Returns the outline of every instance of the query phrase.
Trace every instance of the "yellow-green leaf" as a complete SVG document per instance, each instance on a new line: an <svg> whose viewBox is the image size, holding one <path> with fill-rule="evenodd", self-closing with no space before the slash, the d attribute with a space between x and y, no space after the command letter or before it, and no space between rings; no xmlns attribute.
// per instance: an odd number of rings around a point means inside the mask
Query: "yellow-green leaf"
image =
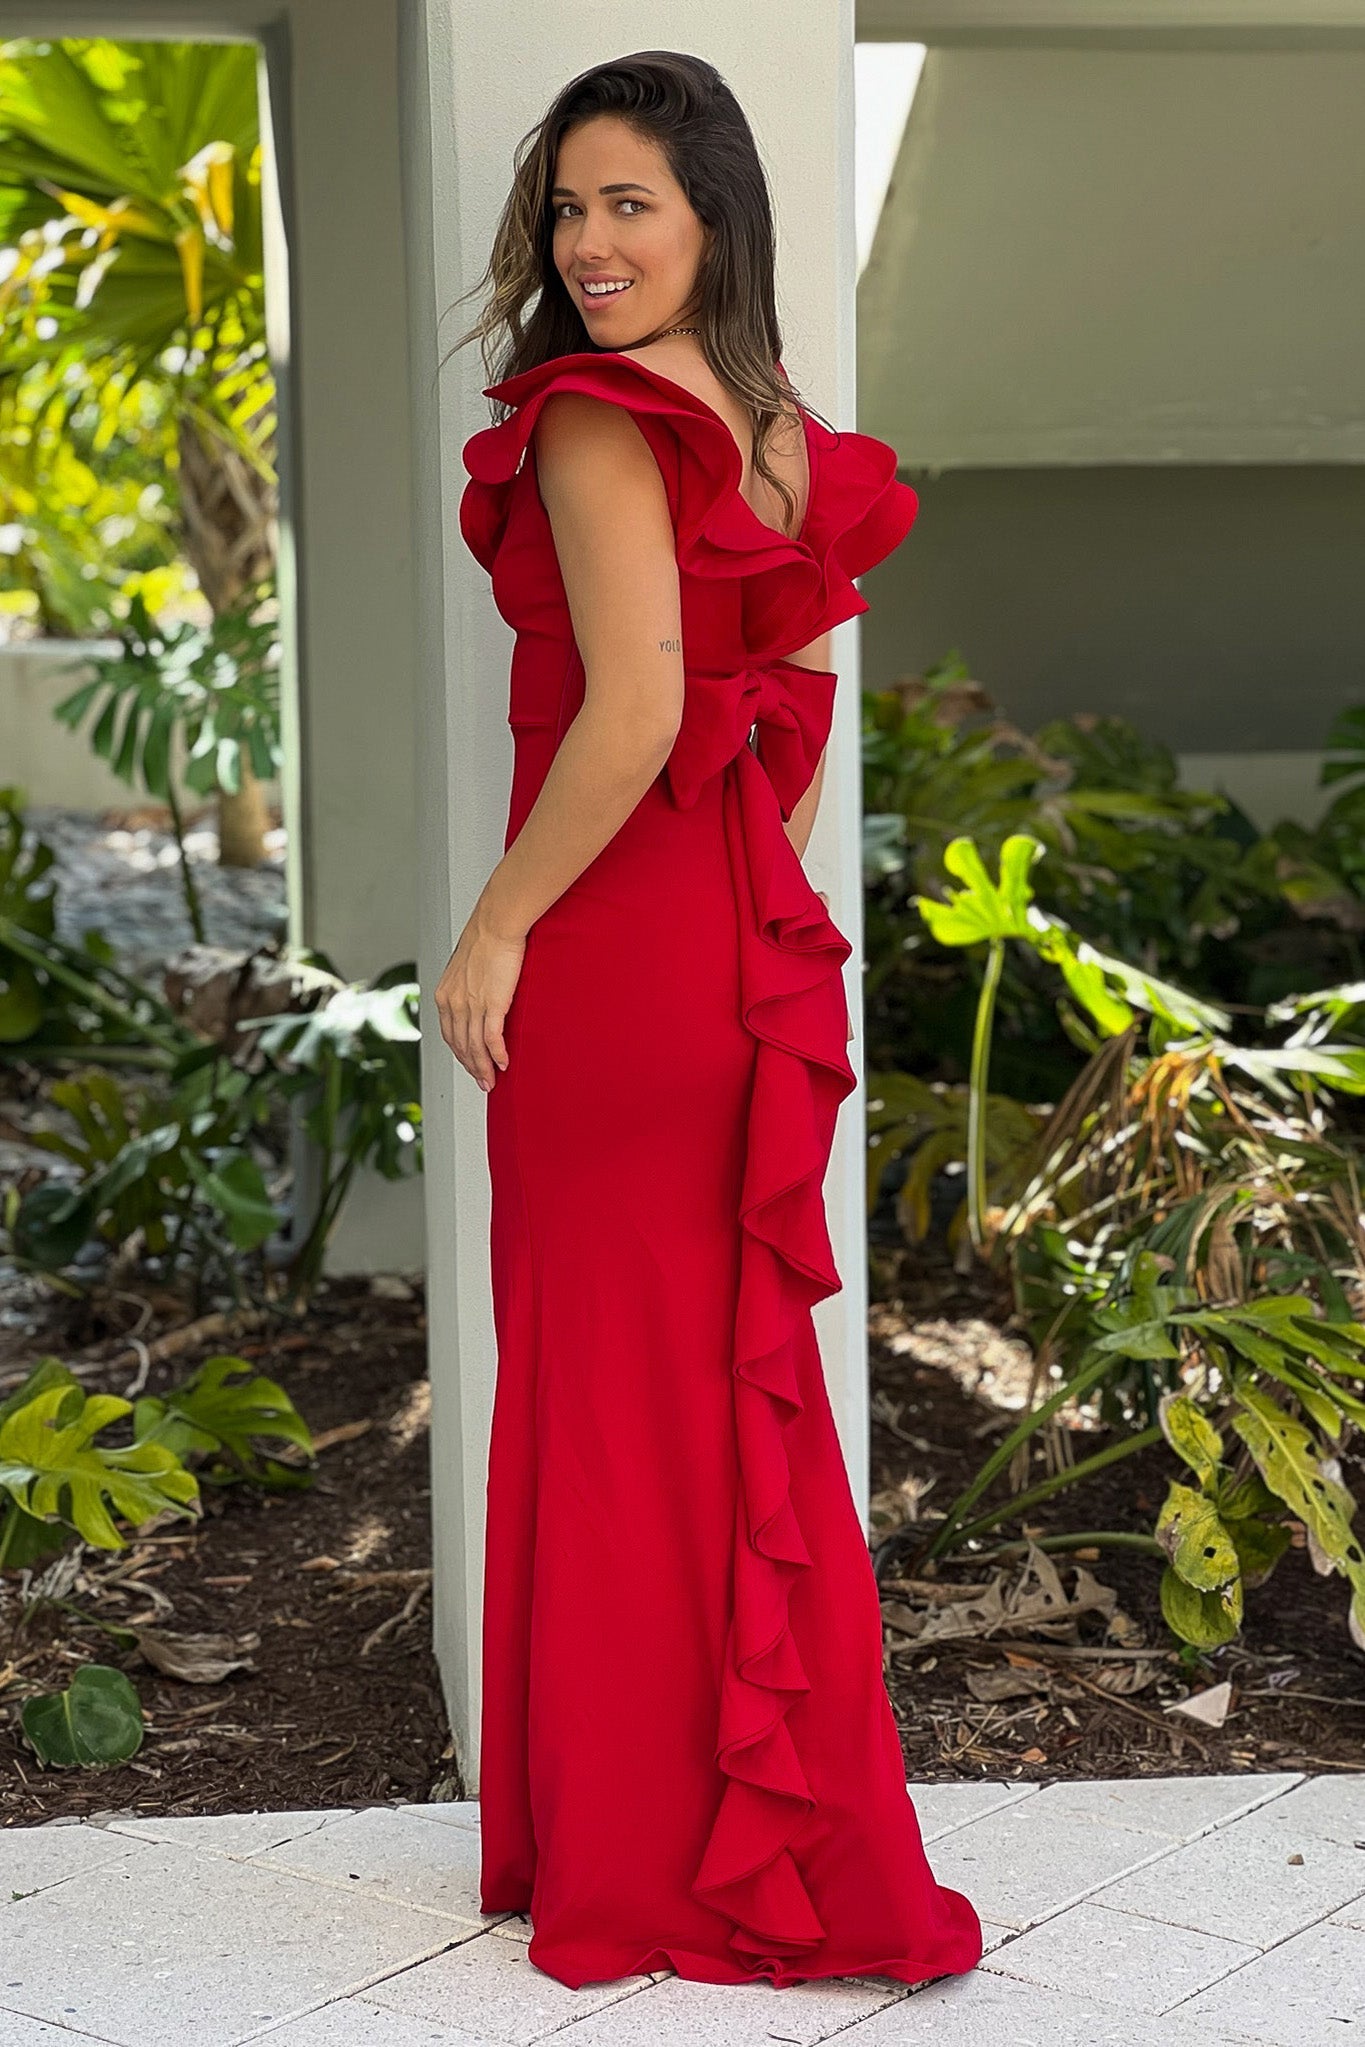
<svg viewBox="0 0 1365 2047"><path fill-rule="evenodd" d="M1241 1581L1237 1578L1219 1591L1197 1590L1183 1580L1169 1564L1163 1572L1159 1590L1163 1615L1173 1632L1181 1639L1203 1649L1218 1647L1232 1640L1240 1630L1242 1615Z"/></svg>
<svg viewBox="0 0 1365 2047"><path fill-rule="evenodd" d="M1178 1482L1172 1484L1157 1521L1155 1535L1178 1573L1187 1583L1200 1590L1217 1590L1239 1577L1240 1569L1236 1548L1211 1499Z"/></svg>
<svg viewBox="0 0 1365 2047"><path fill-rule="evenodd" d="M1160 1404L1159 1417L1161 1428L1172 1448L1195 1473L1205 1491L1212 1491L1224 1453L1222 1438L1188 1394L1178 1393L1165 1396Z"/></svg>

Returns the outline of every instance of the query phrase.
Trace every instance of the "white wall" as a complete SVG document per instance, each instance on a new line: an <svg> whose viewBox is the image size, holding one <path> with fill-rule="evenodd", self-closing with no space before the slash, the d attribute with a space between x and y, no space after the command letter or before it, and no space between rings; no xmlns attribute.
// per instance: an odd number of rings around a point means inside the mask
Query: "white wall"
<svg viewBox="0 0 1365 2047"><path fill-rule="evenodd" d="M929 51L860 298L863 420L915 465L946 467L1061 463L1356 462L1365 457L1365 355L1358 346L1365 296L1365 50L1153 51L1009 47Z"/></svg>

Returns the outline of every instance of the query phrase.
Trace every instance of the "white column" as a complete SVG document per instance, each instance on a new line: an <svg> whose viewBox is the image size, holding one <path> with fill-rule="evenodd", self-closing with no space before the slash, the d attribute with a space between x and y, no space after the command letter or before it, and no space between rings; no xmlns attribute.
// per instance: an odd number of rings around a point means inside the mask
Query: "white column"
<svg viewBox="0 0 1365 2047"><path fill-rule="evenodd" d="M436 377L436 359L472 321L474 301L446 313L482 269L510 178L513 149L565 81L592 63L658 43L662 17L652 5L595 8L576 0L549 11L536 0L513 0L496 14L442 0L418 0L400 19L418 541L420 973L431 990L473 902L501 851L512 760L505 719L511 636L494 611L486 579L462 546L457 523L463 440L489 421L479 349L471 343ZM789 0L787 5L685 0L667 16L669 46L704 54L726 77L749 116L772 187L779 232L783 362L810 401L839 426L854 424L855 247L851 0ZM424 1011L429 1303L431 1343L437 1647L466 1789L477 1789L478 1653L487 1439L496 1373L487 1255L488 1207L484 1096L454 1062ZM862 1092L845 1102L826 1192L844 1292L822 1305L817 1318L834 1406L859 1503L867 1494ZM817 884L828 889L835 918L861 951L857 635L852 623L836 636L841 687L821 812L808 858ZM847 979L856 1018L859 985L854 956Z"/></svg>

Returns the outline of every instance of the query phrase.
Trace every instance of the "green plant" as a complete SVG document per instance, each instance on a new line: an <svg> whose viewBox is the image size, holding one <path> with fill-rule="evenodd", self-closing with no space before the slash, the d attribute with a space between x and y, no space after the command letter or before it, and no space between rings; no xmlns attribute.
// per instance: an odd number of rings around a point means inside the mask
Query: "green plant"
<svg viewBox="0 0 1365 2047"><path fill-rule="evenodd" d="M108 1394L89 1394L66 1365L54 1356L42 1359L0 1406L0 1570L16 1569L61 1550L76 1538L105 1551L127 1547L118 1521L140 1528L168 1512L192 1517L198 1508L201 1478L213 1484L244 1482L274 1490L311 1484L311 1470L261 1451L257 1443L280 1442L311 1455L312 1436L283 1388L235 1356L210 1357L164 1396L143 1395L135 1402ZM101 1439L108 1427L129 1419L131 1440L114 1446Z"/></svg>
<svg viewBox="0 0 1365 2047"><path fill-rule="evenodd" d="M323 954L307 948L289 953L291 1008L278 1012L278 983L269 988L269 1015L241 1015L255 991L239 979L225 1044L207 1036L153 991L117 967L107 946L91 932L78 948L55 937L49 847L27 845L17 791L0 789L0 1062L8 1040L25 1063L78 1068L49 1084L48 1098L63 1124L35 1134L34 1143L66 1157L79 1174L0 1195L0 1218L14 1258L70 1287L59 1275L92 1236L117 1249L140 1238L145 1251L190 1274L197 1294L217 1280L241 1298L249 1274L246 1255L261 1250L287 1219L266 1182L272 1164L280 1172L290 1109L321 1150L321 1191L311 1218L300 1222L288 1276L297 1300L305 1298L320 1273L329 1236L360 1168L393 1180L422 1167L418 993L413 963L395 965L367 984L346 983ZM139 1071L135 1082L115 1078L125 1068Z"/></svg>
<svg viewBox="0 0 1365 2047"><path fill-rule="evenodd" d="M269 1108L262 1091L217 1054L205 1061L198 1048L177 1069L183 1076L170 1095L122 1084L95 1067L49 1086L49 1100L69 1117L76 1131L41 1130L31 1134L31 1143L64 1156L81 1169L81 1180L65 1186L44 1183L22 1198L9 1228L16 1254L40 1267L55 1268L69 1261L91 1234L117 1248L137 1233L150 1255L188 1259L200 1286L217 1273L240 1294L237 1254L254 1250L272 1236L279 1219L248 1139Z"/></svg>
<svg viewBox="0 0 1365 2047"><path fill-rule="evenodd" d="M173 474L180 544L212 613L224 614L274 569L276 399L265 327L260 135L254 43L11 39L0 54L0 233L16 254L0 295L0 396L20 381L41 386L41 407L61 427L96 395L110 420L123 399L146 384L175 437ZM224 864L253 865L261 858L265 813L256 777L244 758L238 787L218 779L220 847Z"/></svg>
<svg viewBox="0 0 1365 2047"><path fill-rule="evenodd" d="M167 1069L192 1040L162 997L118 967L113 950L98 932L86 929L78 946L56 936L52 848L26 829L20 789L0 787L0 1060L13 1048L27 1064L96 1055L107 1064Z"/></svg>
<svg viewBox="0 0 1365 2047"><path fill-rule="evenodd" d="M1339 713L1328 733L1319 785L1338 791L1313 828L1282 820L1268 836L1268 844L1285 871L1286 881L1305 914L1342 918L1359 927L1359 899L1365 896L1365 707L1356 706Z"/></svg>
<svg viewBox="0 0 1365 2047"><path fill-rule="evenodd" d="M27 1569L79 1541L106 1552L127 1548L124 1525L138 1531L168 1514L196 1518L202 1482L280 1490L309 1486L314 1476L312 1433L283 1389L239 1356L210 1356L164 1395L142 1395L136 1401L87 1391L58 1357L44 1357L0 1406L0 1572ZM77 1671L66 1691L30 1696L20 1706L20 1725L39 1759L50 1766L101 1765L126 1760L142 1743L142 1715L136 1691L122 1672L93 1663ZM24 1618L40 1603L64 1607L88 1620L71 1602L40 1591L29 1598ZM102 1439L109 1427L129 1422L131 1439L117 1445ZM290 1445L310 1462L287 1462L265 1446ZM120 1641L137 1640L127 1630L103 1620L95 1623Z"/></svg>
<svg viewBox="0 0 1365 2047"><path fill-rule="evenodd" d="M321 1189L314 1212L296 1240L287 1275L296 1300L305 1299L321 1272L326 1246L356 1174L362 1167L394 1180L422 1167L418 991L410 962L390 968L368 985L345 983L315 951L296 955L297 1001L315 1006L235 1020L232 1050L206 1040L135 982L126 1001L110 991L124 977L0 916L0 949L8 945L61 995L65 1025L49 1017L52 1044L36 1034L23 1043L26 1058L83 1059L82 1069L49 1085L48 1098L67 1126L35 1132L31 1140L79 1168L79 1178L41 1182L20 1196L11 1189L0 1211L16 1259L55 1276L93 1235L117 1249L138 1238L147 1252L190 1274L197 1295L216 1281L242 1299L248 1272L243 1257L265 1246L286 1220L265 1180L284 1111L291 1107L321 1154ZM94 1061L139 1059L147 1078L122 1083ZM71 1042L70 1011L84 1016L85 1043ZM102 1025L117 1035L109 1048L98 1039Z"/></svg>
<svg viewBox="0 0 1365 2047"><path fill-rule="evenodd" d="M1007 943L1017 940L1060 972L1073 1001L1065 1016L1071 1034L1093 1049L1097 1032L1109 1037L1132 1025L1135 1005L1148 1010L1169 1031L1209 1029L1226 1020L1223 1013L1186 995L1182 990L1078 939L1059 918L1043 912L1034 901L1028 870L1043 851L1042 843L1025 834L1012 834L1001 847L999 881L993 882L972 840L956 838L943 851L943 866L966 886L947 893L946 901L917 896L915 904L939 944L952 947L987 946L987 955L972 1037L967 1153L969 1222L973 1241L980 1248L986 1243L986 1142L987 1078L995 1012Z"/></svg>
<svg viewBox="0 0 1365 2047"><path fill-rule="evenodd" d="M1226 1015L1082 942L1034 903L1027 875L1042 846L1016 834L1003 847L996 882L969 841L951 843L943 862L966 886L919 907L942 944L985 945L996 961L1007 942L1026 945L1060 971L1074 1004L1069 1027L1094 1045L1089 1066L1039 1134L1026 1186L1006 1211L986 1210L987 1063L998 965L984 974L977 1021L968 1148L969 1212L977 1245L1010 1258L1020 1307L1062 1382L1020 1421L941 1520L921 1554L936 1557L1165 1436L1201 1481L1174 1484L1150 1542L1167 1557L1162 1608L1175 1632L1203 1647L1229 1638L1241 1626L1243 1587L1266 1576L1287 1544L1285 1513L1305 1521L1315 1562L1349 1580L1352 1634L1365 1647L1365 1559L1349 1526L1356 1507L1328 1448L1365 1421L1365 1404L1351 1382L1365 1378L1365 1328L1349 1314L1348 1291L1365 1276L1365 1240L1353 1157L1324 1136L1321 1090L1365 1093L1365 1047L1329 1038L1356 1012L1360 990L1350 987L1292 1001L1275 1018L1295 1025L1286 1045L1240 1047L1225 1037ZM987 1491L1062 1406L1109 1394L1134 1377L1148 1416L1113 1443L999 1506L972 1514ZM1244 1446L1239 1467L1226 1464L1220 1430L1229 1422ZM1313 1284L1321 1298L1275 1290L1292 1279ZM1136 1009L1147 1011L1148 1047L1137 1047Z"/></svg>
<svg viewBox="0 0 1365 2047"><path fill-rule="evenodd" d="M0 47L0 229L17 254L0 307L5 378L45 365L54 371L53 405L60 414L77 402L89 364L118 372L129 386L145 376L165 381L183 420L211 448L243 458L250 471L272 482L273 388L265 330L257 55L254 44L19 38ZM240 560L250 560L241 523L249 498L215 501L212 493L196 501L190 526L197 551L232 524ZM180 479L182 492L200 479L197 471Z"/></svg>
<svg viewBox="0 0 1365 2047"><path fill-rule="evenodd" d="M357 1171L363 1166L390 1180L402 1177L410 1164L420 1167L421 1143L419 989L411 963L389 969L368 986L339 987L328 1002L308 1014L247 1020L262 1050L283 1074L282 1084L290 1094L303 1096L303 1127L321 1149L322 1189L313 1222L291 1261L291 1279L296 1289L310 1290L320 1275L327 1239Z"/></svg>
<svg viewBox="0 0 1365 2047"><path fill-rule="evenodd" d="M1289 1545L1286 1514L1304 1521L1317 1569L1340 1572L1350 1587L1349 1626L1356 1644L1365 1649L1365 1554L1350 1525L1357 1508L1333 1458L1307 1426L1257 1384L1258 1373L1277 1380L1337 1438L1347 1423L1365 1421L1365 1406L1349 1382L1365 1378L1365 1325L1324 1322L1309 1299L1272 1298L1233 1313L1205 1309L1191 1298L1193 1290L1162 1286L1155 1254L1143 1251L1135 1262L1132 1295L1095 1311L1093 1338L1045 1401L1028 1412L991 1455L939 1522L915 1561L933 1560L995 1529L1004 1520L1026 1515L1062 1490L1154 1444L1163 1436L1200 1478L1200 1489L1173 1481L1151 1539L1087 1529L1072 1541L1142 1547L1167 1558L1161 1585L1163 1614L1180 1639L1207 1648L1232 1639L1242 1626L1244 1586L1260 1584ZM1090 1397L1114 1368L1136 1358L1167 1360L1181 1369L1179 1388L1165 1396L1158 1424L1126 1434L1026 1491L974 1515L972 1511L1032 1437L1065 1407ZM1222 1437L1204 1407L1228 1414L1248 1453L1236 1469L1225 1464Z"/></svg>
<svg viewBox="0 0 1365 2047"><path fill-rule="evenodd" d="M260 780L270 779L283 761L277 673L278 639L271 585L263 581L217 617L206 631L187 622L165 629L151 618L139 593L132 597L119 655L89 659L95 674L54 706L54 715L74 732L90 713L89 744L120 778L168 804L180 853L179 872L195 940L206 942L202 911L185 845L184 824L172 767L173 742L178 734L186 746L184 781L195 793L240 792L244 759Z"/></svg>
<svg viewBox="0 0 1365 2047"><path fill-rule="evenodd" d="M123 1673L111 1666L90 1663L77 1671L65 1691L30 1696L20 1706L20 1725L37 1758L48 1767L109 1767L126 1761L140 1749L144 1731L141 1707L135 1688Z"/></svg>
<svg viewBox="0 0 1365 2047"><path fill-rule="evenodd" d="M932 1184L939 1173L959 1166L969 1158L973 1095L968 1087L926 1082L913 1075L891 1071L867 1075L867 1205L870 1212L877 1207L888 1170L902 1158L908 1163L896 1201L896 1215L908 1242L921 1242L930 1229ZM1041 1113L1004 1095L989 1095L978 1131L977 1172L948 1226L948 1242L955 1248L972 1201L1004 1203L1022 1191L1021 1175L1032 1155L1043 1120Z"/></svg>
<svg viewBox="0 0 1365 2047"><path fill-rule="evenodd" d="M311 1432L282 1388L238 1356L216 1355L205 1360L187 1378L163 1396L143 1395L134 1403L132 1425L137 1441L159 1443L181 1458L191 1454L201 1461L199 1475L204 1482L220 1485L247 1482L270 1490L294 1489L312 1484L312 1470L269 1454L259 1448L261 1442L278 1441L312 1455Z"/></svg>
<svg viewBox="0 0 1365 2047"><path fill-rule="evenodd" d="M51 869L54 857L51 848L41 841L27 845L19 791L15 786L0 787L0 1042L15 1043L31 1035L44 1018L44 991L30 959L4 941L6 929L28 934L37 939L51 939L55 922Z"/></svg>
<svg viewBox="0 0 1365 2047"><path fill-rule="evenodd" d="M0 525L9 531L0 555L0 613L28 619L47 636L95 637L111 629L135 591L153 605L182 604L193 592L193 578L178 551L174 486L175 426L164 395L144 383L129 392L96 361L82 364L80 396L54 416L52 376L42 367L0 385Z"/></svg>
<svg viewBox="0 0 1365 2047"><path fill-rule="evenodd" d="M1301 989L1359 975L1359 905L1327 843L1289 825L1263 836L1225 796L1181 788L1174 756L1120 719L1076 716L1025 733L1002 715L955 651L925 675L863 696L863 781L867 1043L873 1069L897 1068L953 1083L967 1078L983 958L940 946L916 910L916 898L938 890L945 845L967 836L992 863L1009 837L1025 831L1047 849L1036 881L1037 905L1083 939L1219 1005L1261 1006ZM993 1059L1001 1091L1023 1098L1061 1094L1078 1069L1073 1046L1059 1022L1051 973L1036 953L1015 948L1004 955L995 1004ZM1339 752L1342 775L1357 755ZM1351 819L1343 807L1343 836L1351 837Z"/></svg>
<svg viewBox="0 0 1365 2047"><path fill-rule="evenodd" d="M64 1547L74 1536L100 1549L118 1549L125 1545L112 1516L117 1515L136 1528L166 1512L187 1513L198 1498L198 1483L173 1450L163 1444L136 1440L114 1448L97 1440L112 1422L132 1413L132 1403L112 1395L89 1395L58 1359L45 1359L0 1408L0 1569L12 1569Z"/></svg>

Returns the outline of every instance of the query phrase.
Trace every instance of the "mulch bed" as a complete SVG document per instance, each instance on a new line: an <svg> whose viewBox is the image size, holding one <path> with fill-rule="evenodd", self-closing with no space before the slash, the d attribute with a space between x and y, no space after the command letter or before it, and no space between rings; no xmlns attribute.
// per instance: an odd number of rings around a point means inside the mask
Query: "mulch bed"
<svg viewBox="0 0 1365 2047"><path fill-rule="evenodd" d="M205 1341L147 1372L147 1390L162 1390L215 1351L247 1356L284 1385L320 1443L316 1479L306 1490L279 1494L205 1488L203 1523L169 1521L121 1553L75 1552L58 1590L69 1606L43 1605L20 1625L17 1580L0 1580L0 1825L142 1813L204 1814L461 1797L431 1641L428 1392L421 1284L359 1278L328 1282L299 1328ZM1063 1662L1040 1694L983 1703L967 1690L968 1673L1055 1651L1026 1641L942 1643L918 1652L888 1631L888 1675L911 1779L1098 1777L1244 1770L1365 1768L1365 1660L1348 1641L1344 1582L1315 1577L1304 1554L1289 1554L1265 1586L1249 1596L1245 1638L1194 1667L1173 1648L1159 1613L1157 1560L1107 1549L1088 1563L1159 1655L1155 1681L1131 1697L1109 1697L1093 1681L1105 1660ZM997 1337L1009 1307L980 1276L959 1277L937 1253L881 1254L878 1275L891 1281L873 1314L873 1490L901 1488L923 1514L947 1504L1011 1422L1011 1349ZM127 1289L80 1304L38 1295L0 1325L0 1389L10 1390L22 1365L50 1350L78 1368L91 1387L122 1393L142 1369L126 1337L150 1343L175 1325L174 1303L163 1299L150 1326L140 1297ZM95 1660L122 1667L138 1687L148 1727L143 1747L128 1764L104 1770L45 1770L18 1734L18 1701L66 1685L78 1664ZM1172 1465L1160 1449L1116 1467L1042 1509L1029 1531L1084 1527L1150 1530ZM248 1667L210 1685L166 1678L98 1627L98 1622L257 1638ZM1229 1678L1235 1683L1234 1711L1221 1731L1173 1721L1161 1709L1199 1684ZM941 1567L944 1583L983 1578L990 1567L963 1557Z"/></svg>
<svg viewBox="0 0 1365 2047"><path fill-rule="evenodd" d="M1096 1650L1103 1629L1078 1627L1088 1656L1068 1659L1064 1649L1023 1638L934 1643L920 1652L888 1630L888 1677L911 1779L950 1782L968 1776L1052 1779L1289 1770L1365 1770L1365 1657L1351 1642L1347 1626L1348 1587L1340 1575L1317 1576L1301 1544L1287 1552L1266 1582L1247 1594L1243 1636L1201 1659L1175 1646L1159 1606L1160 1558L1109 1547L1084 1553L1086 1569L1112 1589L1146 1647L1162 1651L1153 1681L1128 1698L1097 1696L1095 1681L1126 1658ZM925 1517L924 1536L1019 1417L1001 1402L1022 1395L1025 1376L996 1333L1008 1322L1009 1301L986 1275L956 1275L941 1247L877 1256L887 1296L872 1311L872 1490L901 1488ZM1033 1512L1027 1534L1114 1529L1150 1535L1170 1480L1184 1469L1162 1444L1065 1489ZM997 1672L1017 1657L1047 1666L1048 1685L1038 1696L979 1702L967 1688L968 1672ZM1163 1707L1224 1679L1233 1685L1232 1711L1220 1730L1163 1712ZM932 1571L944 1586L979 1583L1001 1568L959 1552ZM897 1573L913 1566L914 1525L883 1568L883 1603L893 1599ZM1347 1484L1365 1502L1365 1461L1358 1441L1341 1459ZM973 1545L982 1552L1021 1534L1016 1523ZM1087 1432L1076 1447L1076 1461L1104 1445L1107 1436ZM1054 1552L1053 1560L1067 1579L1071 1559ZM1029 1483L1048 1475L1039 1461Z"/></svg>
<svg viewBox="0 0 1365 2047"><path fill-rule="evenodd" d="M287 1493L203 1487L203 1524L172 1520L118 1554L85 1550L65 1598L87 1615L122 1625L154 1625L175 1633L259 1636L249 1668L210 1685L169 1679L72 1611L46 1606L19 1627L16 1582L0 1579L0 1824L28 1825L63 1816L206 1814L436 1800L461 1796L431 1642L429 1404L422 1295L361 1279L332 1281L316 1297L303 1327L286 1335L211 1341L149 1371L147 1391L165 1390L203 1357L226 1351L249 1358L286 1389L321 1447L312 1486ZM67 1685L76 1666L90 1660L123 1668L139 1692L148 1729L142 1747L127 1764L100 1770L43 1768L18 1733L17 1699ZM87 1347L78 1359L55 1326L24 1357L51 1351L82 1368L101 1353L127 1356L126 1344L85 1327ZM86 1380L92 1389L122 1393L138 1367L133 1360ZM139 1303L126 1293L102 1306L134 1327Z"/></svg>

